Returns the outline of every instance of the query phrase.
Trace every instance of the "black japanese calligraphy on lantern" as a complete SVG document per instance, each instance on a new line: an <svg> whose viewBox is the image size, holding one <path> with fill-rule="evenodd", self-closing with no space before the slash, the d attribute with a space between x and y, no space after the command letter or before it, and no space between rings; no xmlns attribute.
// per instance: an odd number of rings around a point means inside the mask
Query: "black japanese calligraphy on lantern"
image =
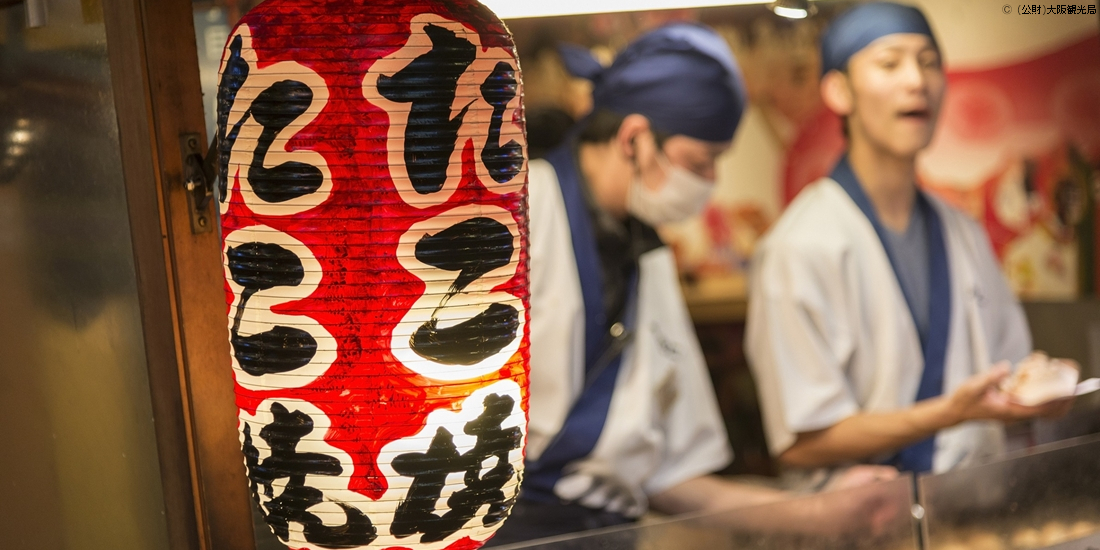
<svg viewBox="0 0 1100 550"><path fill-rule="evenodd" d="M230 54L218 92L218 115L221 156L220 165L222 200L225 201L229 158L243 126L251 118L263 128L256 143L246 177L255 195L266 202L280 203L314 193L320 188L325 176L316 166L296 161L287 161L271 168L264 166L270 148L279 133L306 112L313 100L313 93L309 86L297 80L279 80L260 92L230 131L226 132L230 112L240 88L247 82L249 67L240 54L241 36L236 36L230 46Z"/></svg>
<svg viewBox="0 0 1100 550"><path fill-rule="evenodd" d="M228 47L229 56L224 65L217 93L217 135L219 147L219 198L223 203L228 197L227 189L229 154L236 141L241 128L248 117L242 117L229 131L228 124L230 112L240 89L248 78L249 70L249 65L242 55L243 36L235 35Z"/></svg>
<svg viewBox="0 0 1100 550"><path fill-rule="evenodd" d="M281 62L259 69L255 51L252 47L250 28L242 25L230 41L223 64L217 96L220 198L223 203L228 200L228 190L234 176L242 173L250 191L244 202L257 214L289 215L316 206L319 202L298 200L328 188L329 173L324 157L313 151L286 148L289 139L308 126L327 102L327 88L322 78L309 69L295 62ZM263 208L268 205L275 205L282 208ZM277 153L281 158L269 161ZM324 92L320 98L315 90Z"/></svg>
<svg viewBox="0 0 1100 550"><path fill-rule="evenodd" d="M379 60L371 67L363 81L363 92L368 101L384 109L389 117L387 152L390 175L398 192L408 204L421 209L446 202L469 172L464 151L472 149L478 181L488 190L502 195L522 189L522 179L516 177L525 170L525 137L517 116L522 91L514 51L500 47L484 47L478 32L464 24L433 14L422 14L413 18L409 39L402 48Z"/></svg>
<svg viewBox="0 0 1100 550"><path fill-rule="evenodd" d="M416 258L423 263L443 270L457 272L457 277L439 307L445 307L450 297L466 288L472 282L493 270L508 265L514 252L512 232L505 226L492 218L479 217L463 221L435 234L427 234L415 245ZM419 355L439 363L454 365L473 365L498 353L516 338L519 325L519 312L509 304L491 303L487 309L468 320L447 328L440 328L435 315L412 335L409 346Z"/></svg>
<svg viewBox="0 0 1100 550"><path fill-rule="evenodd" d="M328 497L319 489L306 485L306 476L341 476L343 467L337 458L322 453L300 452L296 449L302 439L314 431L314 421L309 415L299 410L291 410L278 401L269 406L274 419L260 430L259 436L269 447L270 455L261 461L259 452L252 438L251 423L245 422L242 430L243 446L252 494L276 536L286 542L290 539L289 523L297 523L303 525L303 535L306 541L325 548L345 548L368 545L377 538L377 530L369 518L355 507ZM347 521L341 526L328 526L308 509L325 501L335 502L344 512ZM274 482L284 479L288 480L281 493L275 497Z"/></svg>
<svg viewBox="0 0 1100 550"><path fill-rule="evenodd" d="M493 71L480 87L481 95L494 108L486 142L481 154L482 160L493 180L499 183L508 183L522 170L524 159L522 145L513 139L504 145L500 145L501 129L504 123L503 117L508 105L517 96L518 84L514 68L508 63L502 61L497 63Z"/></svg>
<svg viewBox="0 0 1100 550"><path fill-rule="evenodd" d="M316 166L296 161L286 161L272 168L266 168L265 161L269 150L277 135L303 114L312 102L313 94L308 85L294 80L283 80L273 84L258 95L248 111L263 128L253 155L247 178L255 194L265 202L280 203L314 193L321 187L323 175Z"/></svg>
<svg viewBox="0 0 1100 550"><path fill-rule="evenodd" d="M452 209L413 225L401 239L398 256L401 265L425 284L421 295L410 307L395 328L391 340L391 351L404 366L426 377L442 380L458 380L474 378L502 369L518 349L525 319L522 299L501 287L514 279L518 265L518 225L513 215L501 207L473 204Z"/></svg>
<svg viewBox="0 0 1100 550"><path fill-rule="evenodd" d="M288 234L264 225L253 225L227 233L224 240L225 276L232 293L229 326L237 382L246 388L260 390L272 387L303 387L324 374L337 358L339 347L332 335L314 318L307 314L277 313L271 308L308 297L317 289L323 276L322 268L309 247Z"/></svg>
<svg viewBox="0 0 1100 550"><path fill-rule="evenodd" d="M509 452L520 448L523 433L519 427L501 427L513 412L516 403L514 397L492 393L485 397L483 414L464 426L464 433L476 437L476 444L468 451L459 455L452 433L443 427L438 427L427 452L399 454L392 462L392 468L401 475L414 478L409 491L396 510L390 532L399 539L421 533L420 542L425 543L441 541L454 534L473 518L483 505L489 505L487 514L481 520L483 526L491 526L503 520L516 499L505 495L503 488L517 473L509 459ZM453 493L446 501L447 511L441 515L436 513L436 505L442 494L447 476L452 473L463 473L464 488ZM483 473L483 462L495 458L495 465Z"/></svg>
<svg viewBox="0 0 1100 550"><path fill-rule="evenodd" d="M382 96L394 102L411 104L404 140L404 160L414 190L422 195L437 192L446 184L448 166L465 116L469 108L469 103L452 119L451 114L459 79L476 57L476 48L472 43L443 27L428 24L424 29L432 44L431 50L411 61L407 67L390 76L383 75L378 78L377 89Z"/></svg>
<svg viewBox="0 0 1100 550"><path fill-rule="evenodd" d="M249 336L241 336L239 330L242 317L249 300L255 292L281 286L292 287L302 284L304 269L300 258L293 252L276 244L256 242L250 242L227 249L228 267L234 282L243 287L231 331L231 341L235 356L242 370L253 376L288 372L308 364L316 354L317 342L312 335L298 328L276 325L271 330Z"/></svg>

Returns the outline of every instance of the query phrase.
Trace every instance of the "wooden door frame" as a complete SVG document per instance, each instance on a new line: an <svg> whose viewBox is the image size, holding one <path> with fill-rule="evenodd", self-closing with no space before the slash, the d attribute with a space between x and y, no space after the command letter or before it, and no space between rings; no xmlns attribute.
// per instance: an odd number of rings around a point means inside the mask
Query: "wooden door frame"
<svg viewBox="0 0 1100 550"><path fill-rule="evenodd" d="M103 0L104 21L118 123L160 466L171 550L255 550L252 512L239 441L229 351L220 239L217 231L193 235L187 198L183 185L180 134L206 134L191 0ZM209 219L216 224L216 204L208 204Z"/></svg>

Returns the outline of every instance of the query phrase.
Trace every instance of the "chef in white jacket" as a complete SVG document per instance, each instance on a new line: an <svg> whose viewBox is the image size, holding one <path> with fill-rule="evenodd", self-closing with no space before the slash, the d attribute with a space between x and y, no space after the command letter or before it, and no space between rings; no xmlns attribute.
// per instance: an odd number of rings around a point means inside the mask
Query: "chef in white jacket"
<svg viewBox="0 0 1100 550"><path fill-rule="evenodd" d="M492 545L633 521L650 508L669 513L726 509L784 499L783 492L736 483L710 474L726 466L733 456L701 351L684 303L671 250L662 244L652 226L689 217L703 206L713 186L716 157L729 147L746 99L739 71L724 41L708 28L691 24L673 24L650 32L626 47L606 70L582 49L563 49L570 70L594 81L594 110L560 149L529 165L531 349L530 401L525 474L520 498ZM842 484L856 484L894 470L870 469L852 474Z"/></svg>
<svg viewBox="0 0 1100 550"><path fill-rule="evenodd" d="M1031 338L1022 309L1005 282L983 230L966 215L916 187L915 158L931 141L946 89L938 44L923 14L914 7L878 2L860 5L836 18L822 36L822 95L825 104L843 118L850 147L831 174L801 191L759 246L752 267L746 348L758 387L770 451L789 467L812 468L855 462L887 463L909 471L945 471L1004 450L1003 422L1064 411L1065 402L1029 408L1011 402L997 386L1008 373L1007 364L1024 358L1031 349Z"/></svg>

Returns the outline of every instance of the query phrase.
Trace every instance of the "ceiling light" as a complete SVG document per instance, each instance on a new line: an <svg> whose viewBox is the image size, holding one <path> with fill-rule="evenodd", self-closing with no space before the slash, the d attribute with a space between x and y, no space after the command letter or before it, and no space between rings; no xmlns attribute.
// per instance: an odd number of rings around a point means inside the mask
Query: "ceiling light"
<svg viewBox="0 0 1100 550"><path fill-rule="evenodd" d="M30 141L31 135L30 131L24 130L15 130L10 133L10 139L13 143L20 144L24 144Z"/></svg>
<svg viewBox="0 0 1100 550"><path fill-rule="evenodd" d="M768 3L761 0L482 0L497 16L504 19L618 12L709 7Z"/></svg>
<svg viewBox="0 0 1100 550"><path fill-rule="evenodd" d="M777 0L770 6L774 13L782 17L792 19L804 19L816 13L816 6L811 5L808 0Z"/></svg>

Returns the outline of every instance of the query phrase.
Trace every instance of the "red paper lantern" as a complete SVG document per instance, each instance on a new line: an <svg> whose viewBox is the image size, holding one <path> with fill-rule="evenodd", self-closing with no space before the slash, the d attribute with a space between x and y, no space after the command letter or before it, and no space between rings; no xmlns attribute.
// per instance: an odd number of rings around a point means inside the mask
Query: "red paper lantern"
<svg viewBox="0 0 1100 550"><path fill-rule="evenodd" d="M231 34L224 52L217 100L226 292L242 447L253 493L274 533L292 548L476 548L499 527L518 495L526 430L528 337L527 322L526 153L519 68L509 31L488 9L473 1L267 0L244 17Z"/></svg>

